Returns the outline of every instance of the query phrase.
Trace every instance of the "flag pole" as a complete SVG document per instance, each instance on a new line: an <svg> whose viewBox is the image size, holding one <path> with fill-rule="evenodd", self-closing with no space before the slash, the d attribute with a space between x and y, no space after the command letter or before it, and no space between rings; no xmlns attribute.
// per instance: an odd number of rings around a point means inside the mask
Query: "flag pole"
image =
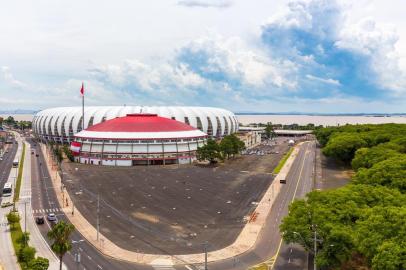
<svg viewBox="0 0 406 270"><path fill-rule="evenodd" d="M82 87L83 91L82 96L82 130L84 130L84 125L85 127L84 122L85 124L84 111L84 86L82 82Z"/></svg>

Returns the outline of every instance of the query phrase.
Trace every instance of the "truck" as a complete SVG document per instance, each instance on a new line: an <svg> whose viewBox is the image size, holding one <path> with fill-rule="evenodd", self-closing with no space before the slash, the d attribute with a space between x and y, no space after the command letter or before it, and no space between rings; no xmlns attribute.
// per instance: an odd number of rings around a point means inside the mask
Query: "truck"
<svg viewBox="0 0 406 270"><path fill-rule="evenodd" d="M286 184L286 175L287 177L286 173L279 173L278 177L279 175L279 180L281 184Z"/></svg>

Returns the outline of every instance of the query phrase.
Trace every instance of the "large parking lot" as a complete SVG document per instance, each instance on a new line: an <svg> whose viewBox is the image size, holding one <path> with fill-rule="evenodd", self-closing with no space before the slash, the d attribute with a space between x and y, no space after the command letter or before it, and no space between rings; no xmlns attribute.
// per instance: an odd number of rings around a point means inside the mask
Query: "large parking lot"
<svg viewBox="0 0 406 270"><path fill-rule="evenodd" d="M253 154L240 156L216 167L189 165L114 167L64 163L64 181L77 207L90 223L96 226L97 198L99 193L100 203L100 226L102 234L123 248L130 250L150 253L183 254L201 252L203 243L208 241L210 250L216 250L231 244L236 238L246 222L245 218L249 216L273 179L271 172L288 148L287 144L281 141L276 146L263 145L257 150L273 154Z"/></svg>

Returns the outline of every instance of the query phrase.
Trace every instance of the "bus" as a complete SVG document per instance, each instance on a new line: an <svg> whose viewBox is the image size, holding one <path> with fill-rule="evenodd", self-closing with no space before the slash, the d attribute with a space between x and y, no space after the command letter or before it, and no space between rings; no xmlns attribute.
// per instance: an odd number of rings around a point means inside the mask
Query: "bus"
<svg viewBox="0 0 406 270"><path fill-rule="evenodd" d="M12 192L12 184L10 183L5 183L5 184L2 191L2 195L3 197L7 197L11 196Z"/></svg>
<svg viewBox="0 0 406 270"><path fill-rule="evenodd" d="M13 162L13 168L17 168L19 164L19 160L17 159L16 158Z"/></svg>

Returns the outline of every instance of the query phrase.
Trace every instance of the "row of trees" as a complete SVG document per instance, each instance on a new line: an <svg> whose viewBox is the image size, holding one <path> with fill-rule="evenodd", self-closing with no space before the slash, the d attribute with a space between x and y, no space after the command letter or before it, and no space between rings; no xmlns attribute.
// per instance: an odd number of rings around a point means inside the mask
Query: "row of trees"
<svg viewBox="0 0 406 270"><path fill-rule="evenodd" d="M1 118L0 119L0 125L1 127L3 123L8 125L9 126L22 129L30 129L32 126L32 122L30 121L17 121L11 116L10 116L5 119Z"/></svg>
<svg viewBox="0 0 406 270"><path fill-rule="evenodd" d="M67 223L63 221L59 221L58 223L54 225L47 235L53 242L51 245L52 250L56 253L60 260L60 270L62 270L63 257L66 253L72 249L71 236L75 229L74 225ZM49 268L49 263L48 259L40 257L35 257L36 252L35 248L28 246L29 238L29 232L21 232L16 242L19 244L19 249L16 251L18 260L21 264L23 269L38 270L45 270ZM19 223L20 221L20 217L16 211L12 211L7 215L7 219L10 225L11 230L21 230Z"/></svg>
<svg viewBox="0 0 406 270"><path fill-rule="evenodd" d="M36 257L36 250L28 244L29 240L29 236L30 236L28 232L22 232L19 223L20 217L17 211L12 211L7 214L7 219L10 225L11 231L18 237L15 239L13 239L16 249L16 253L18 261L22 267L22 269L39 270L44 270L48 269L49 265L48 259L41 257Z"/></svg>
<svg viewBox="0 0 406 270"><path fill-rule="evenodd" d="M285 217L280 227L285 241L299 243L312 253L314 232L317 232L317 247L319 251L316 258L318 265L330 269L364 269L395 270L406 269L406 202L406 125L396 124L385 124L383 125L349 125L340 127L319 129L315 133L320 144L324 146L323 153L345 163L351 164L355 172L351 183L344 187L329 191L314 191L308 194L305 200L298 200L291 204L289 211L289 215Z"/></svg>
<svg viewBox="0 0 406 270"><path fill-rule="evenodd" d="M205 145L197 149L197 159L200 161L208 161L211 163L215 163L219 160L224 160L234 156L240 153L245 149L245 144L237 137L233 134L224 137L219 143L212 139L208 139Z"/></svg>

